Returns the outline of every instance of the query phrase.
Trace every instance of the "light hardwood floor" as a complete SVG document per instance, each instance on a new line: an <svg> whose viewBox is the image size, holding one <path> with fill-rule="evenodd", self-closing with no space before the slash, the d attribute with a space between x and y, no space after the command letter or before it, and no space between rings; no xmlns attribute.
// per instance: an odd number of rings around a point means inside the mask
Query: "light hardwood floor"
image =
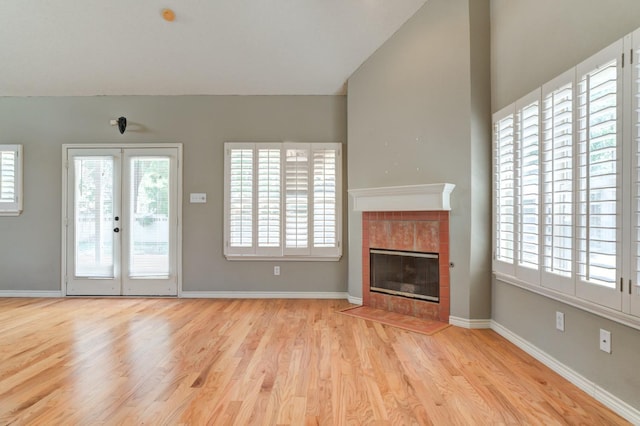
<svg viewBox="0 0 640 426"><path fill-rule="evenodd" d="M221 424L338 425L342 424L437 425L508 424L625 424L624 420L493 332L450 327L430 337L335 313L349 304L342 300L197 300L175 299L0 299L0 424L86 425L103 424Z"/></svg>

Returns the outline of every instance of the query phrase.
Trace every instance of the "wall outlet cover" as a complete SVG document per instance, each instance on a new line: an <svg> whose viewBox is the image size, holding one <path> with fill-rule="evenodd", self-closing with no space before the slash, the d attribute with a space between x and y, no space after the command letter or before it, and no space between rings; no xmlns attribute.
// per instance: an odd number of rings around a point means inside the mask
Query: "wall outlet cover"
<svg viewBox="0 0 640 426"><path fill-rule="evenodd" d="M608 331L600 328L599 343L600 350L610 354L611 352L611 332Z"/></svg>
<svg viewBox="0 0 640 426"><path fill-rule="evenodd" d="M565 331L564 314L563 312L556 311L556 329L560 331Z"/></svg>

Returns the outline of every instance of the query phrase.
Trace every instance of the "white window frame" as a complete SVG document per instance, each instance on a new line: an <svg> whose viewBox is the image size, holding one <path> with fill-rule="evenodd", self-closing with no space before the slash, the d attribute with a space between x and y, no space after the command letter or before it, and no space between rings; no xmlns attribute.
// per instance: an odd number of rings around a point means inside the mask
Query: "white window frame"
<svg viewBox="0 0 640 426"><path fill-rule="evenodd" d="M224 255L229 260L273 260L296 261L336 261L340 259L342 254L342 143L304 143L288 142L280 143L226 142L224 148ZM257 207L258 189L258 160L259 150L266 149L280 149L280 243L278 247L258 247L258 211ZM313 154L316 150L336 150L335 176L336 242L335 247L317 247L314 243L313 235L314 231L314 212L313 208L314 198L314 159ZM286 247L286 153L288 149L305 150L308 154L308 161L307 166L308 176L307 205L309 209L307 220L307 247ZM231 243L231 153L232 149L250 149L253 153L252 173L251 208L252 223L251 228L251 242L249 246L243 247L233 247Z"/></svg>
<svg viewBox="0 0 640 426"><path fill-rule="evenodd" d="M0 147L0 152L6 153L6 152L14 154L14 164L13 187L14 197L12 201L2 201L0 198L0 216L17 216L21 214L23 209L23 149L21 144L2 144Z"/></svg>

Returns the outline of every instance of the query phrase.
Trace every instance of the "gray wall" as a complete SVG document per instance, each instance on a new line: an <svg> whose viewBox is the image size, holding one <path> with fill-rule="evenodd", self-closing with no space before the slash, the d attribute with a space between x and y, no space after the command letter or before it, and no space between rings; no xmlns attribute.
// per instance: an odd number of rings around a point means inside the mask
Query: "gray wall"
<svg viewBox="0 0 640 426"><path fill-rule="evenodd" d="M491 243L491 190L492 186L491 163L491 111L490 98L491 94L490 79L490 13L489 0L470 0L469 4L470 10L470 60L471 96L470 121L471 125L470 154L471 209L470 214L470 269L469 284L470 288L469 299L469 318L478 319L490 319L491 293L491 281L487 279L487 274L491 269L491 250L487 248Z"/></svg>
<svg viewBox="0 0 640 426"><path fill-rule="evenodd" d="M640 26L640 2L633 0L588 1L582 0L491 0L491 66L493 111L498 110L575 65L609 44ZM493 319L581 374L640 410L640 371L637 367L637 360L640 349L640 332L602 318L496 280L492 288ZM612 355L598 351L598 334L600 327L612 331ZM555 331L555 311L565 311L566 332L562 333Z"/></svg>
<svg viewBox="0 0 640 426"><path fill-rule="evenodd" d="M353 74L348 83L349 151L348 163L349 189L446 182L457 184L452 196L450 256L455 265L451 272L451 315L467 318L490 318L490 282L488 230L490 226L489 191L490 110L489 73L489 2L482 0L430 0L390 39ZM360 297L362 293L361 213L351 211L350 203L349 224L349 294Z"/></svg>
<svg viewBox="0 0 640 426"><path fill-rule="evenodd" d="M24 145L24 213L18 217L0 217L0 290L56 291L60 289L61 229L61 145L65 143L150 142L180 142L184 144L183 251L183 290L202 291L297 291L345 292L347 288L347 251L340 262L229 262L223 256L223 142L228 141L299 141L303 142L334 141L346 143L346 98L342 96L194 96L152 97L136 96L110 97L18 98L0 97L0 143L20 143ZM109 120L122 115L129 119L129 129L121 136L115 127L109 126ZM207 192L208 204L188 204L189 192ZM281 276L273 277L273 267L276 263L281 266Z"/></svg>
<svg viewBox="0 0 640 426"><path fill-rule="evenodd" d="M530 92L640 26L640 1L633 0L491 0L491 54L492 110L497 111Z"/></svg>

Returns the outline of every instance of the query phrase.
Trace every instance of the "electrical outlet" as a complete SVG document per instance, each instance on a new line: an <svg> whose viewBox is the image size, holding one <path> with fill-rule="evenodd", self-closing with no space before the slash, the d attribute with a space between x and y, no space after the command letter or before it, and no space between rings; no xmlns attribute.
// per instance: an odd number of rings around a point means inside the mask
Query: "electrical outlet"
<svg viewBox="0 0 640 426"><path fill-rule="evenodd" d="M610 354L611 352L611 334L608 330L600 329L599 340L599 344L600 350Z"/></svg>
<svg viewBox="0 0 640 426"><path fill-rule="evenodd" d="M565 331L564 314L563 312L556 311L556 329L560 331Z"/></svg>
<svg viewBox="0 0 640 426"><path fill-rule="evenodd" d="M276 276L279 276L280 274L280 266L274 266L273 274Z"/></svg>

